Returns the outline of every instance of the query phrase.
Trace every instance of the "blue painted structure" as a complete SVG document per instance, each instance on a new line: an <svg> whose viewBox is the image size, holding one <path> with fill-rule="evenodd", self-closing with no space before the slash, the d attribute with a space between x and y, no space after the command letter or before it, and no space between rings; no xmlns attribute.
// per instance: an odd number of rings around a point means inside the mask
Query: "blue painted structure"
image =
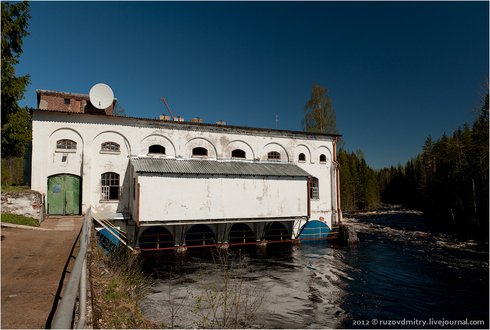
<svg viewBox="0 0 490 330"><path fill-rule="evenodd" d="M110 231L104 228L99 229L101 230L97 230L98 238L98 246L104 250L106 252L108 252L120 246L121 243L114 235L120 236L118 231L114 229ZM115 234L111 234L111 232L113 233Z"/></svg>
<svg viewBox="0 0 490 330"><path fill-rule="evenodd" d="M300 233L299 240L309 240L326 239L331 231L330 227L323 222L318 220L310 220L301 228Z"/></svg>

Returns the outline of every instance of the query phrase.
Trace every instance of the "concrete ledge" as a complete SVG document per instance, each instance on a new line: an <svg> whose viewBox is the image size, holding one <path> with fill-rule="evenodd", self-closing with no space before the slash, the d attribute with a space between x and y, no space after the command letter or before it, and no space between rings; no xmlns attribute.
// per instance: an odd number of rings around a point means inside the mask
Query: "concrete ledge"
<svg viewBox="0 0 490 330"><path fill-rule="evenodd" d="M32 230L49 231L53 231L53 229L49 229L37 227L31 226L21 225L8 223L4 222L0 222L1 227L13 228L28 229Z"/></svg>

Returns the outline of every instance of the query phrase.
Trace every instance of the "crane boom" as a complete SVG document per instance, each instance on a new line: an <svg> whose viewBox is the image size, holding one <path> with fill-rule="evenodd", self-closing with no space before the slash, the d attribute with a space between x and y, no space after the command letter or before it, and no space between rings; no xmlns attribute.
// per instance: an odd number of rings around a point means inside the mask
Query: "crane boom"
<svg viewBox="0 0 490 330"><path fill-rule="evenodd" d="M174 117L167 102L166 97L162 97L161 99L164 103L172 119L173 121L174 119Z"/></svg>

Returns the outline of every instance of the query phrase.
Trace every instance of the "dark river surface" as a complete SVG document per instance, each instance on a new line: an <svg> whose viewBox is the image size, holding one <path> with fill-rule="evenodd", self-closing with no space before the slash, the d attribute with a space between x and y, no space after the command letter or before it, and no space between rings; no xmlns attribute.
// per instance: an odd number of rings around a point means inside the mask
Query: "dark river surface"
<svg viewBox="0 0 490 330"><path fill-rule="evenodd" d="M471 241L459 242L453 236L429 234L422 216L415 212L399 211L363 214L344 219L358 233L359 245L347 247L327 242L303 243L295 246L271 244L265 249L229 250L235 257L231 262L231 276L223 276L222 266L210 250L199 251L191 250L184 256L165 255L145 256L145 271L155 279L150 292L140 305L144 313L164 327L189 328L201 327L205 318L201 311L212 311L204 307L207 296L223 287L226 278L232 278L248 300L242 303L252 313L243 317L239 327L258 328L488 328L489 314L489 264L488 245Z"/></svg>

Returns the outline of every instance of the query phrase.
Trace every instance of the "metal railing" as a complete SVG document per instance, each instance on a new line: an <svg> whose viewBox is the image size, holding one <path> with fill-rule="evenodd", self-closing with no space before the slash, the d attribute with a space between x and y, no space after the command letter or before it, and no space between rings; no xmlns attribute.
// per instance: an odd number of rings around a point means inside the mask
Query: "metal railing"
<svg viewBox="0 0 490 330"><path fill-rule="evenodd" d="M86 314L87 290L87 252L90 246L91 231L92 223L91 211L89 207L86 213L83 223L82 232L80 236L80 248L70 275L70 278L64 291L60 305L58 307L53 320L51 328L58 329L69 329L72 327L73 319L73 314L77 297L79 297L79 317L75 328L80 329L85 328Z"/></svg>

